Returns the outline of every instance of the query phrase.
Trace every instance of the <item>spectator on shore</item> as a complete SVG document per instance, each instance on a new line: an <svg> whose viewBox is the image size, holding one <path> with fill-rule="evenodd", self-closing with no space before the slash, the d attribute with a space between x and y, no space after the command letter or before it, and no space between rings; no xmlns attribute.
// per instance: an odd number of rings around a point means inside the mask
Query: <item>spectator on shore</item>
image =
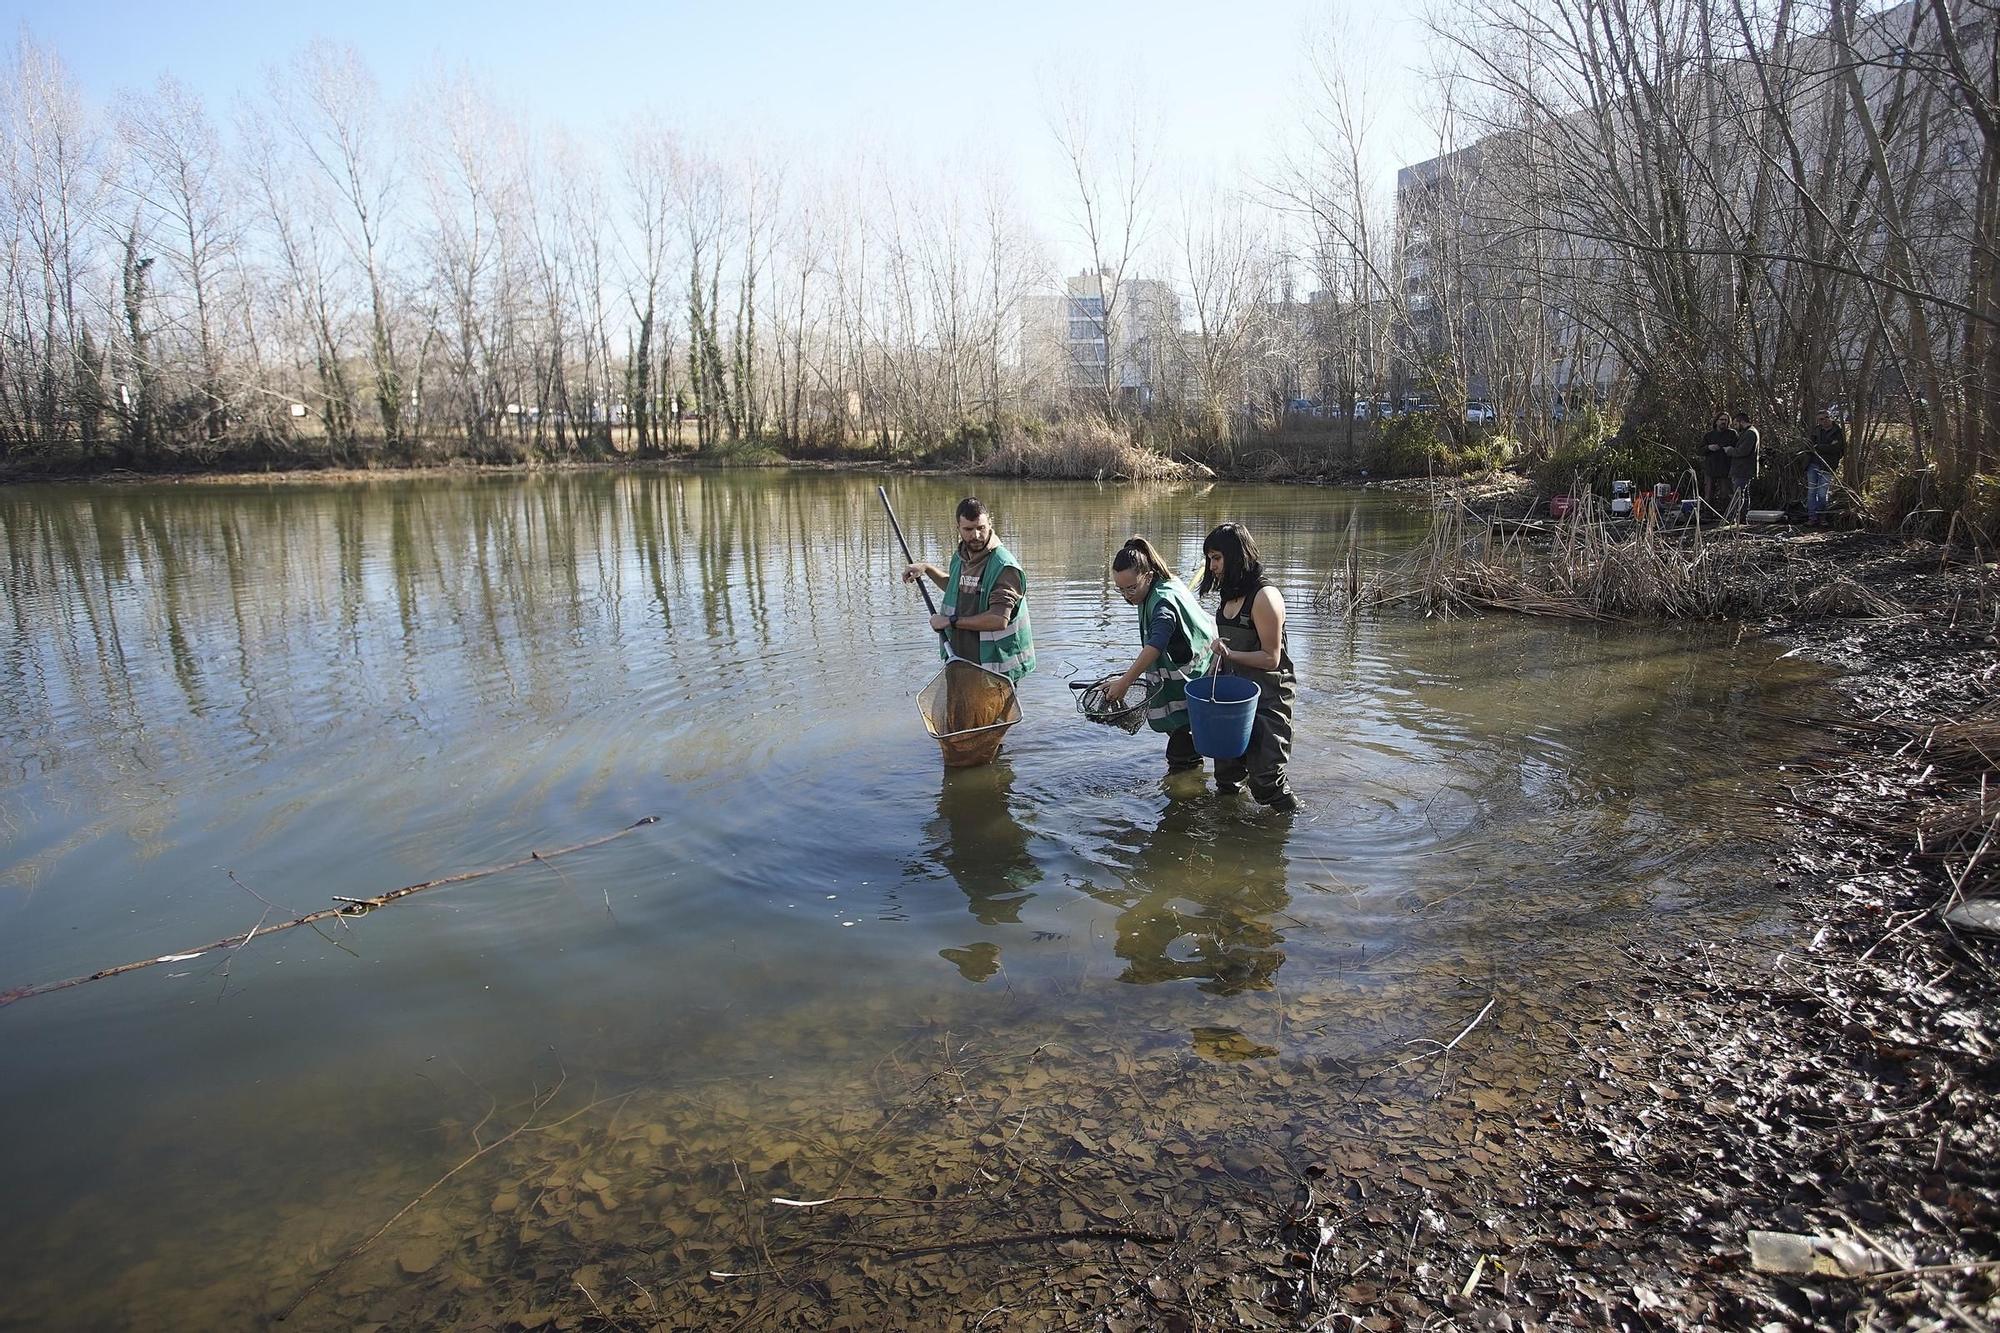
<svg viewBox="0 0 2000 1333"><path fill-rule="evenodd" d="M1823 408L1817 412L1806 455L1806 505L1808 526L1823 526L1834 475L1838 472L1847 447L1847 439L1844 426L1833 417L1829 409Z"/></svg>
<svg viewBox="0 0 2000 1333"><path fill-rule="evenodd" d="M1733 521L1745 521L1749 508L1751 487L1759 473L1760 436L1747 411L1739 410L1734 414L1736 442L1729 450L1730 466L1729 479L1732 491L1725 517Z"/></svg>
<svg viewBox="0 0 2000 1333"><path fill-rule="evenodd" d="M1729 414L1725 411L1716 414L1710 430L1702 437L1699 461L1702 487L1702 499L1710 507L1719 512L1727 505L1731 451L1737 443L1736 433L1731 427Z"/></svg>

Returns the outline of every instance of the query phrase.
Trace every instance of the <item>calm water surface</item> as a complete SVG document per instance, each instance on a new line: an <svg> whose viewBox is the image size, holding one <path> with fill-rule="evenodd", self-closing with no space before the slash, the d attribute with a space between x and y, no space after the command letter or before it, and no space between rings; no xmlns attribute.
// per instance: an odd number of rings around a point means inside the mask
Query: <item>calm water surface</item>
<svg viewBox="0 0 2000 1333"><path fill-rule="evenodd" d="M1035 1035L1084 1015L1116 1050L1292 1060L1447 1034L1486 996L1609 968L1617 945L1694 919L1753 922L1757 823L1745 794L1796 742L1770 714L1799 707L1813 678L1756 642L1504 618L1452 624L1390 615L1353 623L1311 609L1313 589L1343 562L1351 528L1378 555L1414 541L1424 514L1387 497L1303 488L1141 489L980 481L1002 536L1026 563L1042 668L1021 687L1026 717L992 768L943 772L913 702L939 663L873 491L859 476L691 473L317 485L40 488L0 492L0 990L186 949L303 911L594 837L655 814L661 821L597 850L431 893L318 934L305 930L0 1008L0 1134L9 1202L0 1230L0 1326L246 1325L465 1153L446 1129L561 1078L602 1087L812 1086L869 1067L908 1021ZM1294 817L1215 795L1207 778L1164 781L1160 739L1082 723L1064 686L1129 661L1137 630L1107 577L1107 554L1135 531L1193 569L1203 532L1223 518L1249 523L1286 598L1300 679ZM961 482L897 477L887 484L920 555L942 561ZM1287 1025L1276 998L1335 996L1345 1021Z"/></svg>

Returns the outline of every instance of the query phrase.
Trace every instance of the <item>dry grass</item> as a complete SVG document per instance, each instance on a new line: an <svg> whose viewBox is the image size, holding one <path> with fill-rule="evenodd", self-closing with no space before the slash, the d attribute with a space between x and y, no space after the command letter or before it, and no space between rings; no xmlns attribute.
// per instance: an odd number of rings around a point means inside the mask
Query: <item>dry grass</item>
<svg viewBox="0 0 2000 1333"><path fill-rule="evenodd" d="M1952 900L1989 895L2000 885L2000 864L2000 771L2000 709L1990 706L1962 720L1938 726L1928 734L1922 751L1927 777L1937 778L1951 795L1939 800L1923 813L1916 832L1919 855L1941 859L1953 888Z"/></svg>
<svg viewBox="0 0 2000 1333"><path fill-rule="evenodd" d="M1030 429L1017 426L1008 426L997 447L975 469L984 474L1049 479L1172 481L1186 479L1194 470L1135 441L1129 434L1097 417L1073 416Z"/></svg>
<svg viewBox="0 0 2000 1333"><path fill-rule="evenodd" d="M1701 620L1774 615L1888 615L1900 610L1892 602L1845 576L1773 575L1759 536L1694 520L1685 526L1661 527L1651 521L1612 520L1600 502L1588 498L1562 520L1504 525L1489 522L1454 495L1443 499L1425 542L1364 578L1352 546L1345 569L1327 580L1316 599L1321 606L1352 613L1366 607L1409 606L1438 617L1490 609L1542 616L1611 621Z"/></svg>

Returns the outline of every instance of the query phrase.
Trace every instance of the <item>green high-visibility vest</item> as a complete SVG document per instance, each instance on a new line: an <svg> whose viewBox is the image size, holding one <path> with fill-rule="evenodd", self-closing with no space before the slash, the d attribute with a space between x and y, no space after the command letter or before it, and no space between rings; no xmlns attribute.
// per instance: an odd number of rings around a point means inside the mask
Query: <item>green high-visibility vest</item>
<svg viewBox="0 0 2000 1333"><path fill-rule="evenodd" d="M1154 578L1151 588L1139 609L1139 633L1143 646L1154 615L1163 601L1174 606L1190 649L1186 659L1172 659L1172 644L1141 678L1147 690L1145 715L1148 725L1157 732L1172 732L1188 725L1185 694L1186 681L1206 670L1209 651L1217 632L1214 620L1197 602L1192 592L1177 579L1167 576Z"/></svg>
<svg viewBox="0 0 2000 1333"><path fill-rule="evenodd" d="M995 542L983 566L976 605L969 608L958 607L962 562L960 549L955 545L942 601L943 614L982 615L989 609L992 590L1001 572L1008 567L1020 572L1023 592L1008 624L999 630L979 631L978 664L1006 676L1016 683L1035 668L1032 632L1027 603L1025 570L1003 544ZM940 655L948 659L951 655L948 639L941 641Z"/></svg>

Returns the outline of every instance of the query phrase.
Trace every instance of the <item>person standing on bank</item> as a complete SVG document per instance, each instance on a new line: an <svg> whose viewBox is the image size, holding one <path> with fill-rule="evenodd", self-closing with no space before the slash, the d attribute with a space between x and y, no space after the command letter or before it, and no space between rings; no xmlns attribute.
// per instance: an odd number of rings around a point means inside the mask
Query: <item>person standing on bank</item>
<svg viewBox="0 0 2000 1333"><path fill-rule="evenodd" d="M943 590L940 613L931 616L931 628L948 636L940 651L948 660L954 656L993 670L1016 682L1035 669L1035 660L1024 573L1017 559L995 536L989 511L979 499L967 496L956 508L959 539L947 571L927 563L910 564L903 573L905 583L927 576Z"/></svg>
<svg viewBox="0 0 2000 1333"><path fill-rule="evenodd" d="M1246 526L1225 522L1209 533L1204 542L1205 569L1198 592L1219 594L1215 651L1221 658L1221 671L1253 681L1260 691L1248 750L1238 759L1216 761L1216 785L1222 794L1237 791L1247 779L1253 799L1278 811L1295 811L1298 802L1287 784L1286 770L1292 743L1292 717L1296 678L1284 641L1285 603L1279 591L1264 579L1256 543Z"/></svg>
<svg viewBox="0 0 2000 1333"><path fill-rule="evenodd" d="M1133 685L1145 682L1145 718L1150 728L1167 735L1166 755L1169 772L1198 769L1203 763L1189 730L1185 693L1186 682L1206 670L1217 627L1189 589L1180 581L1146 539L1134 536L1113 556L1111 577L1121 597L1139 609L1139 637L1143 646L1130 667L1104 688L1105 703L1116 708Z"/></svg>
<svg viewBox="0 0 2000 1333"><path fill-rule="evenodd" d="M1829 409L1823 408L1816 413L1815 425L1809 440L1806 462L1806 504L1808 526L1821 526L1825 524L1833 477L1838 472L1847 447L1847 438L1843 426L1834 419Z"/></svg>
<svg viewBox="0 0 2000 1333"><path fill-rule="evenodd" d="M1751 486L1759 473L1759 457L1760 437L1747 412L1740 410L1733 415L1737 441L1729 450L1732 493L1726 517L1740 522L1747 518Z"/></svg>
<svg viewBox="0 0 2000 1333"><path fill-rule="evenodd" d="M1716 416L1709 431L1701 439L1701 464L1705 503L1719 514L1726 508L1729 497L1730 451L1737 443L1736 432L1732 429L1728 412L1720 412Z"/></svg>

